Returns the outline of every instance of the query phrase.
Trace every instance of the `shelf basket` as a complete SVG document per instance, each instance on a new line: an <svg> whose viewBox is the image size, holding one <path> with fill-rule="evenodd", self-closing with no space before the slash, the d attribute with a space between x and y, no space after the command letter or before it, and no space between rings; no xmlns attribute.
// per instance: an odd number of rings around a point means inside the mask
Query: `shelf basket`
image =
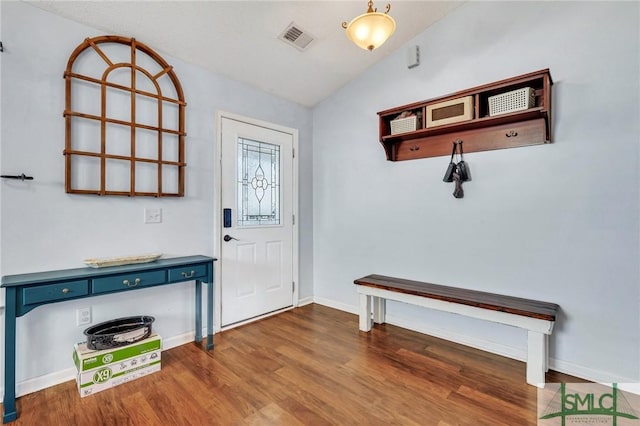
<svg viewBox="0 0 640 426"><path fill-rule="evenodd" d="M530 87L523 88L493 96L488 98L489 106L489 115L492 116L508 113L526 110L535 106L535 90Z"/></svg>
<svg viewBox="0 0 640 426"><path fill-rule="evenodd" d="M417 130L417 116L411 116L405 118L393 120L390 122L391 126L391 134L393 135L413 131Z"/></svg>

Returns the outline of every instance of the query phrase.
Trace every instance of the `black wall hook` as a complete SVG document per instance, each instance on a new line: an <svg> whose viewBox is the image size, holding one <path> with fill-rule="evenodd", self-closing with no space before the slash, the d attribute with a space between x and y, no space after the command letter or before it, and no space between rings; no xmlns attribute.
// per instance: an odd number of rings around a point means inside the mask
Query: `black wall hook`
<svg viewBox="0 0 640 426"><path fill-rule="evenodd" d="M23 181L27 180L31 180L35 179L31 176L27 176L23 173L20 175L0 175L1 178L10 179L15 179Z"/></svg>

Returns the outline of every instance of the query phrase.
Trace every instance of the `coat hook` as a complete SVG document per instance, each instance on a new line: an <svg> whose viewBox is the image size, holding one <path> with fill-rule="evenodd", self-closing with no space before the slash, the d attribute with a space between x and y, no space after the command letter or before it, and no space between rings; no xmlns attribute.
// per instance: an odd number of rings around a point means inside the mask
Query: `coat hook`
<svg viewBox="0 0 640 426"><path fill-rule="evenodd" d="M35 179L31 176L27 176L23 173L20 175L0 175L1 178L10 179L15 179L23 181L27 180L31 180Z"/></svg>
<svg viewBox="0 0 640 426"><path fill-rule="evenodd" d="M0 40L0 52L4 52L4 50L2 42Z"/></svg>

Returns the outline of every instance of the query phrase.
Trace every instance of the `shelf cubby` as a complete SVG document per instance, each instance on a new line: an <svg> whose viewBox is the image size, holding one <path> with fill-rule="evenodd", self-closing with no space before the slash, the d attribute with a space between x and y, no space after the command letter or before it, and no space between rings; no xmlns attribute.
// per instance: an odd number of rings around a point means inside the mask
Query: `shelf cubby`
<svg viewBox="0 0 640 426"><path fill-rule="evenodd" d="M550 143L552 142L551 107L551 87L553 83L548 68L539 71L491 83L428 100L405 105L378 112L380 142L384 147L387 159L391 161L398 161L447 155L451 153L452 141L463 140L465 153ZM453 123L427 127L427 107L465 98L472 97L473 105L470 119ZM505 93L530 86L534 91L534 104L526 110L489 116L489 97ZM404 111L420 112L418 123L415 130L397 134L391 134L391 122Z"/></svg>

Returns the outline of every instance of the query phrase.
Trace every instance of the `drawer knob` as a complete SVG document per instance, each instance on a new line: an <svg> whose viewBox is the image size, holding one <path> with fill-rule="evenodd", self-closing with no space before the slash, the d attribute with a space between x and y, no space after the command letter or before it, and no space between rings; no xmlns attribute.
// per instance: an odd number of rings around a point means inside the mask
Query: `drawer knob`
<svg viewBox="0 0 640 426"><path fill-rule="evenodd" d="M64 288L61 290L63 294L68 294L70 291L70 289L68 288Z"/></svg>
<svg viewBox="0 0 640 426"><path fill-rule="evenodd" d="M515 137L519 134L514 130L511 130L504 135L507 137Z"/></svg>
<svg viewBox="0 0 640 426"><path fill-rule="evenodd" d="M187 272L183 272L181 273L184 278L190 278L194 276L196 271L192 270L188 273Z"/></svg>

